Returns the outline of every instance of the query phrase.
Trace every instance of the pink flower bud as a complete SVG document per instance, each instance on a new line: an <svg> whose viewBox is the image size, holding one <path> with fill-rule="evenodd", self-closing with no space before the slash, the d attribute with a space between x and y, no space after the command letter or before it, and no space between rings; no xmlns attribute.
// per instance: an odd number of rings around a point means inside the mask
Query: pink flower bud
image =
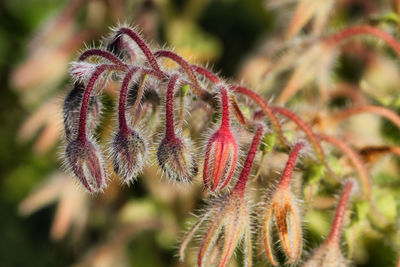
<svg viewBox="0 0 400 267"><path fill-rule="evenodd" d="M235 138L230 129L229 122L229 101L227 92L225 88L221 88L220 93L221 93L222 111L222 120L220 128L211 136L207 144L206 148L203 173L203 177L205 185L214 191L223 189L230 181L235 170L238 154L238 146Z"/></svg>
<svg viewBox="0 0 400 267"><path fill-rule="evenodd" d="M146 152L146 145L144 140L139 134L139 133L131 129L130 129L129 133L125 134L118 132L115 136L112 142L111 151L111 157L113 164L114 171L122 178L124 182L128 183L132 181L141 171L144 164Z"/></svg>
<svg viewBox="0 0 400 267"><path fill-rule="evenodd" d="M101 155L99 151L91 141L87 140L83 142L79 139L70 142L67 146L66 151L66 162L68 166L72 171L78 178L88 191L93 192L98 192L103 190L106 186L107 181L106 174Z"/></svg>

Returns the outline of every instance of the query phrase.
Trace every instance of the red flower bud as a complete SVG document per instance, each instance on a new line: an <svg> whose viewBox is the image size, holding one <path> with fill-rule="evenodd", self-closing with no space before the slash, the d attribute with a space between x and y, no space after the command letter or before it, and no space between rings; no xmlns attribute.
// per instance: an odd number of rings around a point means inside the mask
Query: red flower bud
<svg viewBox="0 0 400 267"><path fill-rule="evenodd" d="M203 174L204 182L206 186L211 188L212 191L221 190L229 183L236 167L238 152L238 146L235 138L230 129L229 122L229 105L228 94L225 88L222 87L220 91L221 95L222 111L222 119L220 128L211 136L206 147Z"/></svg>

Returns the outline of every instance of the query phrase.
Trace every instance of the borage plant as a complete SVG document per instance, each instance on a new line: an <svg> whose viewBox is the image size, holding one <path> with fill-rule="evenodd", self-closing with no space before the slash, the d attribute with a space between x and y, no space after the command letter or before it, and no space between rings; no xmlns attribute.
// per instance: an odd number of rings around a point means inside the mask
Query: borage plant
<svg viewBox="0 0 400 267"><path fill-rule="evenodd" d="M124 183L131 184L142 171L149 159L154 159L167 180L176 183L188 183L202 179L208 196L208 207L200 213L197 221L183 239L179 251L180 259L184 260L187 246L198 231L204 231L197 259L199 266L227 266L242 242L244 266L253 266L255 244L260 243L264 250L263 257L275 266L283 264L310 266L346 266L349 261L342 254L339 244L342 226L350 218L345 211L353 186L360 184L361 191L354 194L357 204L364 203L373 216L381 216L372 196L372 186L369 175L359 154L338 137L315 131L296 113L282 106L276 106L251 89L224 80L204 67L191 64L171 50L152 51L136 31L128 27L120 27L113 32L105 48L87 49L71 66L71 72L74 82L73 88L65 100L63 108L65 130L67 143L65 153L66 165L90 193L103 192L109 183L108 170L112 169ZM331 194L341 189L342 180L346 180L331 231L326 241L307 258L303 256L303 239L304 213L312 207L312 199L319 198L321 192ZM118 127L107 146L108 160L103 159L103 152L93 136L100 117L100 102L98 96L109 81L120 84L118 108ZM316 40L316 46L321 46L328 52L341 40L355 34L371 34L387 41L397 52L399 45L395 39L375 28L369 26L351 28L322 40ZM344 179L332 164L333 153L329 154L321 142L333 145L350 159L350 164L358 173L359 181ZM393 112L383 107L367 106L346 110L330 118L330 122L339 122L351 115L362 112L373 112L386 117L400 126L400 118ZM185 123L185 110L204 109L207 117L204 122ZM204 149L200 149L191 139L194 135L191 126L205 135ZM265 165L277 166L283 170L280 180L272 173L266 175ZM286 89L278 100L283 104L298 88L293 86ZM304 178L302 183L295 167L300 154L302 159L298 164ZM254 163L258 162L258 170L254 179L249 179ZM397 148L389 146L384 152L399 153ZM303 132L305 137L290 127L292 122ZM285 160L284 155L290 153L285 168L281 165ZM152 123L157 115L162 123ZM170 65L165 59L171 60L176 64ZM267 165L264 160L267 156L270 160ZM157 143L154 150L150 143ZM276 243L281 249L275 249ZM196 123L203 123L200 128Z"/></svg>

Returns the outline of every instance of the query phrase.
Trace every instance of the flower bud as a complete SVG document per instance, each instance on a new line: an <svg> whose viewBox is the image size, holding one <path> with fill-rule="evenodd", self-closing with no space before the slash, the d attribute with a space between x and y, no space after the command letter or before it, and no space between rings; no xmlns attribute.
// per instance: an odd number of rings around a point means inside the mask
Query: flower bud
<svg viewBox="0 0 400 267"><path fill-rule="evenodd" d="M171 181L178 182L189 182L197 175L198 169L197 164L190 150L191 145L176 136L172 138L170 137L165 137L162 141L158 149L157 154L157 159L159 164L166 175Z"/></svg>
<svg viewBox="0 0 400 267"><path fill-rule="evenodd" d="M211 188L212 191L217 191L223 189L229 182L234 172L237 160L238 151L238 147L235 138L229 130L220 129L212 135L207 145L206 149L203 173L203 177L205 185Z"/></svg>
<svg viewBox="0 0 400 267"><path fill-rule="evenodd" d="M263 224L263 235L265 248L267 256L272 265L277 266L278 263L274 256L272 249L272 230L273 222L276 222L276 227L278 231L278 235L282 249L288 259L287 264L295 264L299 259L301 255L302 245L302 235L300 213L295 197L291 191L290 186L290 182L295 164L295 162L301 149L304 147L304 143L297 143L291 152L280 181L276 189L272 194L265 207L265 212Z"/></svg>
<svg viewBox="0 0 400 267"><path fill-rule="evenodd" d="M134 130L130 129L129 134L123 134L119 131L114 137L111 148L111 157L113 164L113 168L115 172L122 178L124 182L128 183L132 181L141 171L144 164L146 152L147 152L146 145L144 140L139 133Z"/></svg>
<svg viewBox="0 0 400 267"><path fill-rule="evenodd" d="M207 224L207 228L200 249L198 256L198 267L214 265L213 262L217 262L216 266L223 267L228 266L236 248L243 242L244 256L244 266L252 267L252 251L250 221L249 210L246 200L240 194L232 194L215 199L204 215L199 218L199 220L187 234L182 243L180 250L180 259L184 260L184 252L188 244L203 223ZM219 249L215 250L216 245L220 245ZM219 240L220 236L223 238ZM219 255L212 255L216 253Z"/></svg>
<svg viewBox="0 0 400 267"><path fill-rule="evenodd" d="M85 91L85 85L81 82L75 82L73 88L69 93L65 99L63 105L63 115L65 132L67 140L71 141L75 139L77 135L79 124L81 104L83 95ZM88 116L87 131L92 132L97 124L97 122L100 116L100 112L101 108L100 103L96 96L91 96L89 103L88 112Z"/></svg>
<svg viewBox="0 0 400 267"><path fill-rule="evenodd" d="M106 186L107 181L105 168L104 168L101 155L99 151L91 141L87 140L82 143L80 139L76 139L68 144L66 150L66 158L67 164L85 187L88 191L93 192L98 192L103 190Z"/></svg>
<svg viewBox="0 0 400 267"><path fill-rule="evenodd" d="M222 87L220 91L221 95L222 111L222 118L220 127L210 138L206 147L203 175L205 186L209 187L212 191L221 190L228 184L235 170L238 154L238 146L235 138L230 129L229 122L229 105L228 94L225 88Z"/></svg>

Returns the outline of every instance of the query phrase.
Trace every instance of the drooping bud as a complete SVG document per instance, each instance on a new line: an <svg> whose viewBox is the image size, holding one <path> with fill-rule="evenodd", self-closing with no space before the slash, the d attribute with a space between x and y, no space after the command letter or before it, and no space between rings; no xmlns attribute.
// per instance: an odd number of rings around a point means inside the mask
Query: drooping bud
<svg viewBox="0 0 400 267"><path fill-rule="evenodd" d="M169 179L175 182L189 182L197 175L198 169L197 163L192 155L191 150L191 144L188 144L188 141L183 140L177 137L173 138L164 138L159 147L157 152L157 156L158 162L164 172Z"/></svg>
<svg viewBox="0 0 400 267"><path fill-rule="evenodd" d="M280 181L276 189L272 193L265 207L265 213L263 223L263 235L265 248L268 259L273 266L278 266L278 263L274 256L272 249L273 242L272 237L273 222L276 222L276 227L278 231L278 235L282 249L288 259L287 264L295 264L300 259L302 248L302 235L300 215L300 211L297 205L295 197L290 188L290 183L296 160L300 151L304 147L305 143L297 143L291 152Z"/></svg>
<svg viewBox="0 0 400 267"><path fill-rule="evenodd" d="M178 137L175 133L174 117L173 112L173 103L174 91L178 78L178 74L172 75L168 84L166 99L166 120L165 135L158 149L157 154L158 163L169 179L175 182L190 182L197 174L198 170L196 161L191 150L192 146L188 141L183 138Z"/></svg>
<svg viewBox="0 0 400 267"><path fill-rule="evenodd" d="M79 121L81 105L83 95L85 91L85 85L81 82L75 82L72 89L67 96L64 101L63 106L63 115L65 132L67 140L71 141L75 139L77 135L79 125ZM96 96L91 96L89 102L88 112L88 116L87 131L92 132L96 126L100 116L101 105Z"/></svg>
<svg viewBox="0 0 400 267"><path fill-rule="evenodd" d="M107 183L106 173L105 169L103 165L102 157L99 151L91 141L87 140L83 143L80 139L76 139L68 144L66 150L66 162L68 166L72 171L78 178L88 191L93 192L97 192L101 191L106 187Z"/></svg>
<svg viewBox="0 0 400 267"><path fill-rule="evenodd" d="M351 179L345 185L339 202L333 224L329 235L327 239L312 255L304 264L303 267L317 267L321 266L332 267L344 267L349 266L345 258L341 253L339 243L340 239L340 235L342 226L348 201L349 201L352 190L354 183Z"/></svg>
<svg viewBox="0 0 400 267"><path fill-rule="evenodd" d="M147 150L146 145L144 140L137 131L130 129L130 133L126 134L119 132L113 138L111 149L111 157L113 164L113 168L116 173L122 178L125 183L130 183L141 171L143 167Z"/></svg>
<svg viewBox="0 0 400 267"><path fill-rule="evenodd" d="M238 146L235 138L231 131L229 123L229 100L227 91L223 86L220 90L221 95L222 113L222 119L220 128L213 134L211 136L207 144L206 148L203 173L203 178L205 186L209 187L213 191L217 191L223 189L230 181L235 170L238 154Z"/></svg>

